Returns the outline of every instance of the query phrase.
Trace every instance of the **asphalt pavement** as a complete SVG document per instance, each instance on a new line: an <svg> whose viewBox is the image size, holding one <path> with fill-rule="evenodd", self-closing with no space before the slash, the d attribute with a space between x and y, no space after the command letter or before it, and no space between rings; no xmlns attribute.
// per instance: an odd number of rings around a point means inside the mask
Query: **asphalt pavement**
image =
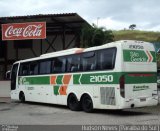
<svg viewBox="0 0 160 131"><path fill-rule="evenodd" d="M5 102L0 102L0 125L4 124L15 125L125 125L129 124L133 125L146 124L160 124L160 104L156 106L132 109L128 109L120 111L108 110L96 110L95 109L93 113L86 113L82 111L75 112L70 110L65 106L61 106L50 104L35 103L29 102L25 103L21 103L17 101L11 101L9 100Z"/></svg>

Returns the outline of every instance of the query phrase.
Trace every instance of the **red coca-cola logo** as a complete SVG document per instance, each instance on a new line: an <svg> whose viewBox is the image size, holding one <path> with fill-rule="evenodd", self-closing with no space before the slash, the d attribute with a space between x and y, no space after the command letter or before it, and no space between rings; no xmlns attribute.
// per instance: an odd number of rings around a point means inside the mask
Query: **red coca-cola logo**
<svg viewBox="0 0 160 131"><path fill-rule="evenodd" d="M14 40L19 39L17 40L22 39L42 39L46 38L46 26L45 22L32 22L34 23L29 22L31 23L26 23L10 24L3 24L2 27L2 40Z"/></svg>

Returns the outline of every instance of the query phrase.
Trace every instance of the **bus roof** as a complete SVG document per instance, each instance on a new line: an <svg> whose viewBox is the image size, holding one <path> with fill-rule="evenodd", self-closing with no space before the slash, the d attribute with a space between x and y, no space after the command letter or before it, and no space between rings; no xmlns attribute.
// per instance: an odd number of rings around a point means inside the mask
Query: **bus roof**
<svg viewBox="0 0 160 131"><path fill-rule="evenodd" d="M26 62L38 60L49 58L51 58L55 57L68 55L81 53L84 52L92 51L111 47L116 47L123 44L136 43L149 43L147 42L140 41L130 40L119 40L121 41L117 41L109 43L99 46L92 47L88 48L74 48L60 51L54 52L43 54L38 57L28 59L17 61L16 63L22 62Z"/></svg>

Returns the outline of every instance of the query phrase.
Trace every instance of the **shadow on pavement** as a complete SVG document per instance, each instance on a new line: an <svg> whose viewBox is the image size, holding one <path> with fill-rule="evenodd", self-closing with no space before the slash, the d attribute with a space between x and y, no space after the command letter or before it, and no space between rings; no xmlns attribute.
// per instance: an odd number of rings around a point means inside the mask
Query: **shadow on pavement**
<svg viewBox="0 0 160 131"><path fill-rule="evenodd" d="M131 116L135 116L138 115L136 116L140 115L153 114L149 112L144 111L146 112L142 111L137 111L133 109L134 110L130 109L132 110L94 110L93 114L94 113L102 114L106 115L104 114L109 115L124 116L124 117Z"/></svg>

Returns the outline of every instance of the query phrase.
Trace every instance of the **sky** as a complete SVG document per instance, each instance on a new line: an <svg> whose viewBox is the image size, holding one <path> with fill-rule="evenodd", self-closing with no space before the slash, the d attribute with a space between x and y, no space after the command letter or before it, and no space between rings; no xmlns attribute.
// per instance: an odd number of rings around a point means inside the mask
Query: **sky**
<svg viewBox="0 0 160 131"><path fill-rule="evenodd" d="M153 31L160 31L160 0L0 0L0 17L17 16L33 15L44 14L50 14L71 13L76 13L78 14L89 23L91 24L95 24L99 27L104 27L107 29L115 30L119 30L128 29L129 25L134 24L136 24L136 29L140 30Z"/></svg>

